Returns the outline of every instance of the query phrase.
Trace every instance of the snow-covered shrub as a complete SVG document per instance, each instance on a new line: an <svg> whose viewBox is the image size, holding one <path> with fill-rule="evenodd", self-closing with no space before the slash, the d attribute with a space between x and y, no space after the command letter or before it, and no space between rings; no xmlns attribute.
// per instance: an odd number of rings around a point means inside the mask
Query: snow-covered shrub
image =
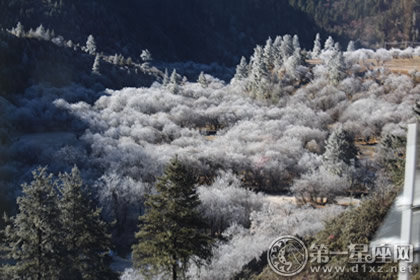
<svg viewBox="0 0 420 280"><path fill-rule="evenodd" d="M199 186L198 191L199 197L201 201L201 211L203 216L208 222L213 232L220 233L232 224L236 223L243 226L248 227L250 222L250 212L257 211L262 207L264 200L264 196L243 188L239 179L231 173L223 173L217 177L212 185L208 186Z"/></svg>
<svg viewBox="0 0 420 280"><path fill-rule="evenodd" d="M325 167L321 166L319 169L311 171L307 173L302 175L300 179L295 180L291 190L296 196L304 201L308 199L315 201L319 198L325 197L331 200L338 195L342 195L351 187L350 180L347 174L343 176L340 176L331 172Z"/></svg>
<svg viewBox="0 0 420 280"><path fill-rule="evenodd" d="M251 213L251 228L247 229L239 225L235 224L225 230L224 235L228 240L227 242L220 242L214 250L212 260L209 266L198 269L195 267L190 268L189 275L194 278L199 274L199 279L208 280L228 280L241 271L244 266L254 259L264 258L263 252L267 250L271 242L275 239L283 235L298 235L303 236L312 235L324 228L324 221L337 215L343 211L342 207L334 206L329 206L321 209L305 208L298 207L288 203L280 204L267 203L262 210Z"/></svg>

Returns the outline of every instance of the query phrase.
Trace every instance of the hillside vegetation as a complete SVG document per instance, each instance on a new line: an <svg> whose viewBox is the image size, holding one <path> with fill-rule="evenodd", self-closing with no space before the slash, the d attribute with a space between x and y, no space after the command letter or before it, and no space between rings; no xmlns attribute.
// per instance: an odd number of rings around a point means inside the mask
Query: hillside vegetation
<svg viewBox="0 0 420 280"><path fill-rule="evenodd" d="M321 27L330 32L333 32L358 41L362 46L379 47L383 46L384 42L415 40L417 39L413 33L417 27L416 22L413 21L414 8L417 1L413 0L356 0L352 1L342 0L311 0L307 1L297 0L289 0L290 4L309 15Z"/></svg>
<svg viewBox="0 0 420 280"><path fill-rule="evenodd" d="M259 44L269 36L283 35L287 33L298 34L304 47L310 48L313 38L317 32L335 34L337 39L344 45L351 39L356 41L359 46L370 47L381 46L384 41L401 41L413 39L413 0L376 0L360 1L332 0L328 1L320 0L301 1L297 0L282 1L264 0L203 1L193 0L176 1L166 0L128 0L124 1L108 0L104 1L92 0L84 1L76 0L38 1L16 0L11 1L1 0L0 5L0 27L10 28L20 21L24 26L35 28L41 24L66 38L71 38L74 42L83 43L90 33L97 39L99 51L111 53L120 52L124 55L134 57L139 55L142 49L149 49L160 59L173 61L188 60L207 63L215 61L231 65L239 61L240 56L250 54L254 45Z"/></svg>
<svg viewBox="0 0 420 280"><path fill-rule="evenodd" d="M257 263L256 276L265 266L257 261L267 249L272 240L280 235L297 235L308 240L317 234L321 240L332 225L328 220L343 224L348 217L356 225L378 200L391 204L394 192L387 192L401 177L402 148L407 124L416 121L415 107L420 97L420 75L415 68L420 52L420 48L394 49L357 49L358 43L351 41L347 47L322 33L315 35L319 27L333 25L299 2L271 1L168 1L65 1L16 1L0 1L0 196L1 206L11 218L5 219L7 226L0 236L5 239L0 249L5 264L0 271L17 278L31 273L24 270L27 259L33 272L42 267L44 275L62 275L65 280L71 270L101 280L101 272L115 279L110 267L124 280L161 279L165 276L208 280L240 278ZM89 239L90 245L62 245L59 238L72 228L74 222ZM393 0L367 12L351 6L355 11L342 21L368 17L377 9L395 9ZM82 212L89 209L93 223L70 214L71 205L77 205ZM336 202L342 196L362 200L359 208ZM329 13L340 10L340 1L328 1L325 17L333 19ZM90 270L82 264L87 253L98 267ZM379 205L374 219L375 225L387 211ZM66 267L67 255L79 262L73 267ZM181 61L190 59L202 62L219 61L208 65ZM93 244L101 240L106 241L99 253ZM273 196L295 197L279 203ZM373 196L373 202L364 202L359 196ZM37 228L37 240L32 238L32 228ZM48 199L48 208L42 207L43 198ZM92 226L99 223L101 235ZM189 243L189 235L198 238ZM331 228L339 235L340 228Z"/></svg>

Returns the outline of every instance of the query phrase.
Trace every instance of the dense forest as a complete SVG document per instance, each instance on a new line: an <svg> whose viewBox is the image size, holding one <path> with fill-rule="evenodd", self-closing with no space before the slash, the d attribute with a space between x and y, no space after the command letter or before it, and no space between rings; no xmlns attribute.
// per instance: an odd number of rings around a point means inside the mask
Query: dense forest
<svg viewBox="0 0 420 280"><path fill-rule="evenodd" d="M281 34L299 34L303 47L310 48L316 33L321 31L321 35L332 34L343 44L351 39L357 41L358 46L373 47L381 46L384 41L399 41L412 39L413 21L413 0L395 1L376 0L362 1L351 1L339 0L323 1L319 0L303 1L294 0L286 1L237 0L227 1L207 1L189 0L181 1L159 0L126 0L122 2L113 0L99 1L94 0L84 1L69 1L65 0L47 1L1 0L0 5L0 27L9 28L19 21L25 26L34 28L43 23L45 27L76 42L82 43L89 34L94 35L98 42L98 50L110 53L121 52L125 55L134 57L143 49L148 49L156 54L156 58L173 61L217 62L232 65L237 63L241 55L249 55L255 45L260 43L270 36Z"/></svg>
<svg viewBox="0 0 420 280"><path fill-rule="evenodd" d="M361 46L380 46L385 40L409 40L413 24L404 21L414 8L404 1L197 1L99 1L0 1L0 211L6 213L0 223L0 279L118 279L125 280L162 279L277 279L266 264L266 252L271 241L281 235L296 235L309 244L324 241L338 251L353 239L359 242L370 242L401 188L404 168L406 126L418 119L420 92L420 73L417 68L391 69L390 63L419 61L420 47L401 49L368 49ZM304 270L298 280L319 277ZM342 279L366 279L366 275L343 275ZM369 275L373 279L392 278L396 275Z"/></svg>
<svg viewBox="0 0 420 280"><path fill-rule="evenodd" d="M158 58L174 61L190 60L209 63L214 61L231 65L237 63L241 55L249 55L254 45L264 40L270 35L293 33L299 34L304 40L308 47L318 29L312 20L303 13L289 6L286 1L230 1L199 1L195 0L179 1L161 0L157 1L149 0L137 1L133 0L117 1L113 0L101 1L92 0L86 1L18 1L1 1L0 26L9 28L19 21L25 26L36 28L40 23L60 34L77 42L83 42L90 33L98 39L98 50L111 53L118 51L128 56L139 53L143 49L150 49Z"/></svg>
<svg viewBox="0 0 420 280"><path fill-rule="evenodd" d="M413 0L392 1L386 0L370 0L366 1L362 0L351 1L339 0L330 0L328 1L316 0L303 1L299 0L290 0L289 3L293 6L304 12L313 19L314 19L318 26L330 32L338 34L358 41L360 45L367 47L381 47L384 42L416 40L418 35L414 34L418 27L415 21L415 9L417 1Z"/></svg>

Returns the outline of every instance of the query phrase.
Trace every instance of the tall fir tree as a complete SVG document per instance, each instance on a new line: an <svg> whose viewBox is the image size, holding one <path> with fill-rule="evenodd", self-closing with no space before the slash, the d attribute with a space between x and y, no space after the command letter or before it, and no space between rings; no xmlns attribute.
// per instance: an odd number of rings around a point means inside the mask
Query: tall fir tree
<svg viewBox="0 0 420 280"><path fill-rule="evenodd" d="M335 42L334 46L334 50L341 51L341 46L339 42Z"/></svg>
<svg viewBox="0 0 420 280"><path fill-rule="evenodd" d="M249 81L247 85L247 88L252 97L261 99L265 99L270 93L270 80L271 76L264 61L264 52L262 46L256 45L258 46L254 49L254 53L250 60L251 65L250 70Z"/></svg>
<svg viewBox="0 0 420 280"><path fill-rule="evenodd" d="M41 25L36 28L35 32L38 36L47 40L48 39L49 31L45 29L43 25L41 24L39 24Z"/></svg>
<svg viewBox="0 0 420 280"><path fill-rule="evenodd" d="M164 73L162 80L162 84L163 86L167 86L169 83L169 77L168 70L166 67Z"/></svg>
<svg viewBox="0 0 420 280"><path fill-rule="evenodd" d="M16 27L14 28L12 28L11 33L18 37L23 37L25 34L24 26L20 23L22 22L18 22Z"/></svg>
<svg viewBox="0 0 420 280"><path fill-rule="evenodd" d="M263 56L264 64L265 64L268 71L272 70L274 67L274 55L273 42L271 38L272 37L269 37L266 42L266 44L263 50Z"/></svg>
<svg viewBox="0 0 420 280"><path fill-rule="evenodd" d="M96 52L96 43L94 38L93 35L89 35L86 43L86 50L89 54L94 55Z"/></svg>
<svg viewBox="0 0 420 280"><path fill-rule="evenodd" d="M288 58L286 62L284 63L284 67L286 71L286 72L290 77L294 79L298 79L300 78L300 74L298 71L298 67L304 63L302 62L304 62L302 57L300 48L296 48L298 49L295 49L294 54Z"/></svg>
<svg viewBox="0 0 420 280"><path fill-rule="evenodd" d="M322 48L320 35L321 34L317 33L315 39L313 49L311 54L312 56L312 58L318 58L321 53Z"/></svg>
<svg viewBox="0 0 420 280"><path fill-rule="evenodd" d="M100 55L98 54L96 54L94 62L92 68L92 73L99 75L100 75Z"/></svg>
<svg viewBox="0 0 420 280"><path fill-rule="evenodd" d="M289 34L287 34L283 36L283 40L280 47L280 50L283 61L286 61L293 53L294 52L292 38Z"/></svg>
<svg viewBox="0 0 420 280"><path fill-rule="evenodd" d="M327 62L328 75L330 82L334 84L338 84L340 81L346 77L346 65L344 60L343 53L334 47L332 50L332 54L330 59Z"/></svg>
<svg viewBox="0 0 420 280"><path fill-rule="evenodd" d="M168 83L169 89L173 94L177 94L179 91L179 86L178 75L176 71L176 69L174 69L170 77L169 84Z"/></svg>
<svg viewBox="0 0 420 280"><path fill-rule="evenodd" d="M273 43L273 47L275 48L279 48L281 44L282 40L282 38L279 34L278 37L277 35Z"/></svg>
<svg viewBox="0 0 420 280"><path fill-rule="evenodd" d="M343 164L350 165L357 162L357 158L358 150L354 143L354 136L350 133L345 130L340 126L333 131L326 142L326 147L324 152L323 157L324 162L329 170L336 174L341 175L343 168Z"/></svg>
<svg viewBox="0 0 420 280"><path fill-rule="evenodd" d="M325 50L332 50L334 49L334 45L335 43L332 37L330 35L325 42L324 47Z"/></svg>
<svg viewBox="0 0 420 280"><path fill-rule="evenodd" d="M273 54L274 66L276 70L279 70L281 67L283 62L282 59L281 50L282 38L281 36L277 36L274 41L273 46Z"/></svg>
<svg viewBox="0 0 420 280"><path fill-rule="evenodd" d="M151 62L153 60L152 57L151 52L147 49L141 51L143 52L141 53L140 56L143 62Z"/></svg>
<svg viewBox="0 0 420 280"><path fill-rule="evenodd" d="M23 195L16 200L20 211L14 218L6 218L7 226L2 233L3 241L0 251L5 261L1 273L1 279L29 279L33 280L50 279L70 280L77 279L95 280L104 279L117 279L116 275L110 269L105 259L110 247L110 237L106 232L106 225L100 218L100 210L93 209L90 201L82 191L82 182L78 169L74 168L70 174L60 175L60 182L53 180L52 174L48 175L45 168L40 168L33 172L34 178L30 185L23 184ZM61 190L61 196L57 191Z"/></svg>
<svg viewBox="0 0 420 280"><path fill-rule="evenodd" d="M204 72L200 72L200 74L197 81L201 86L205 88L208 87L209 83L209 82L205 76Z"/></svg>
<svg viewBox="0 0 420 280"><path fill-rule="evenodd" d="M133 246L133 260L135 267L139 268L141 273L147 276L165 274L174 280L183 278L191 260L200 266L211 254L211 239L205 232L205 227L199 216L198 207L200 203L194 183L194 178L185 166L175 157L170 163L165 170L164 174L156 184L157 194L149 195L145 204L147 209L146 214L140 218L140 231L135 235L139 242Z"/></svg>
<svg viewBox="0 0 420 280"><path fill-rule="evenodd" d="M354 41L350 40L352 41L349 41L347 48L347 52L352 52L356 50L355 48L355 44Z"/></svg>
<svg viewBox="0 0 420 280"><path fill-rule="evenodd" d="M264 54L262 47L258 45L254 50L254 53L251 59L251 67L250 71L251 83L252 83L254 88L260 89L262 85L263 84L267 82L269 75L267 68L264 62Z"/></svg>
<svg viewBox="0 0 420 280"><path fill-rule="evenodd" d="M17 215L7 220L7 225L3 233L3 243L0 251L4 253L3 257L6 261L2 268L2 274L5 279L31 279L35 280L48 279L59 279L62 248L62 237L60 233L58 198L55 183L52 178L52 175L47 174L46 168L38 168L33 174L33 181L29 184L22 185L22 196L17 199L18 211Z"/></svg>
<svg viewBox="0 0 420 280"><path fill-rule="evenodd" d="M62 264L63 268L60 279L66 280L81 279L88 280L117 279L116 275L110 270L108 261L110 260L109 253L111 245L111 235L107 233L107 225L101 218L101 209L95 208L86 191L83 187L83 183L78 168L74 167L70 173L59 174L61 198L59 205L61 214L60 219L61 229L62 233L61 242L64 248Z"/></svg>
<svg viewBox="0 0 420 280"><path fill-rule="evenodd" d="M152 58L151 52L147 49L143 50L142 49L142 54L141 52L140 57L143 62L142 67L147 69L150 68L150 64L153 59Z"/></svg>
<svg viewBox="0 0 420 280"><path fill-rule="evenodd" d="M293 47L294 51L297 49L301 49L298 35L295 34L293 37Z"/></svg>
<svg viewBox="0 0 420 280"><path fill-rule="evenodd" d="M237 80L243 80L247 78L249 74L249 68L245 57L242 56L240 62L237 66L236 68L236 72L234 78Z"/></svg>

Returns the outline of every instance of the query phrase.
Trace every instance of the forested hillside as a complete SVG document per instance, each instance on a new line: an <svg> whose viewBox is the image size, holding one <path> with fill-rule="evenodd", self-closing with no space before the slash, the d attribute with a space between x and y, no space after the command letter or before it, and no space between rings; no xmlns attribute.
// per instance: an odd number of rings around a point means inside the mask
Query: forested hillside
<svg viewBox="0 0 420 280"><path fill-rule="evenodd" d="M269 35L273 36L286 33L299 34L304 46L310 47L315 34L320 31L310 17L292 7L285 1L255 1L251 0L211 1L188 0L184 1L160 0L127 0L123 1L107 0L72 1L67 0L47 1L2 0L0 6L0 27L7 28L15 26L19 20L25 26L35 28L41 24L66 38L71 38L74 42L83 43L90 33L97 39L98 51L113 53L117 51L127 56L138 56L142 49L149 49L160 59L175 61L191 60L199 62L218 62L232 65L237 63L241 55L249 55L254 45L265 40Z"/></svg>
<svg viewBox="0 0 420 280"><path fill-rule="evenodd" d="M316 0L303 1L295 0L284 1L262 0L201 1L195 0L178 1L164 0L127 0L123 1L107 0L71 1L67 0L47 1L1 0L0 5L0 27L10 28L20 21L26 26L34 28L42 24L67 38L71 38L76 42L82 43L89 34L94 35L98 42L98 50L111 53L117 51L132 57L139 54L141 50L147 48L156 54L156 58L173 61L190 60L201 62L210 62L215 61L231 65L237 62L241 55L249 55L254 45L260 43L268 37L287 33L298 34L304 47L309 48L316 32L336 34L336 38L343 43L350 39L357 40L361 46L377 46L386 41L412 39L413 11L413 0L376 0L360 1L332 0L328 1Z"/></svg>
<svg viewBox="0 0 420 280"><path fill-rule="evenodd" d="M332 226L350 219L361 228L358 237L369 239L387 211L402 175L406 126L416 121L420 95L420 47L392 50L357 48L362 45L380 45L383 40L409 40L410 24L405 20L412 9L405 1L369 1L183 0L110 0L0 1L0 210L8 215L0 221L0 279L119 279L123 280L192 279L213 280L248 279L246 275L265 277L264 263L258 263L272 240L280 235L296 235L310 241L312 237L324 238L330 228L344 242L351 237ZM369 213L378 210L373 222L360 213ZM371 208L380 200L386 200L384 207ZM329 36L327 31L339 33L339 37ZM364 203L360 196L373 199ZM341 198L352 203L340 203Z"/></svg>
<svg viewBox="0 0 420 280"><path fill-rule="evenodd" d="M34 28L42 23L47 28L54 29L56 33L82 43L90 33L98 39L98 50L108 52L121 51L126 55L140 54L141 49L148 48L160 58L173 61L188 60L203 62L217 61L232 64L237 62L241 55L248 55L255 44L261 42L270 35L282 34L288 32L299 34L308 47L318 29L312 20L303 13L292 8L284 1L207 1L187 0L181 1L161 0L157 1L151 0L136 1L132 0L118 1L113 0L99 1L95 0L83 1L37 1L36 5L31 1L16 0L12 1L1 1L0 11L0 25L9 28L16 25L17 21L21 21L23 25Z"/></svg>
<svg viewBox="0 0 420 280"><path fill-rule="evenodd" d="M313 19L314 19L318 26L324 28L330 32L336 33L360 42L362 46L380 47L384 41L393 41L416 40L415 30L416 26L415 17L413 17L416 0L356 0L352 1L342 0L303 0L289 0L290 4L304 12Z"/></svg>

